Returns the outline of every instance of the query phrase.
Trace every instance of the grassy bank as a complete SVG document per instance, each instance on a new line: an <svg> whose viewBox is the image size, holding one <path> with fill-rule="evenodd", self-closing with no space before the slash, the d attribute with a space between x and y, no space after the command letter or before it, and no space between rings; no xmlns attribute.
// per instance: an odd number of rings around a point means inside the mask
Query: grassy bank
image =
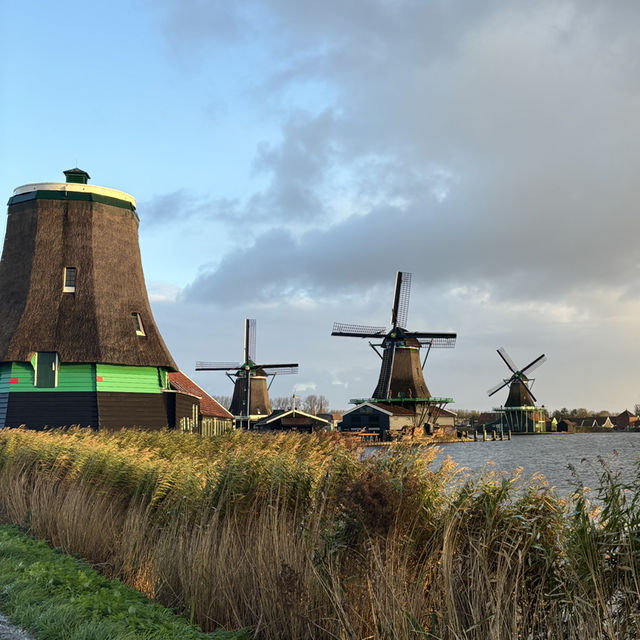
<svg viewBox="0 0 640 640"><path fill-rule="evenodd" d="M433 453L400 447L364 460L334 437L235 433L209 440L175 433L121 432L101 435L86 431L41 433L15 430L0 432L0 514L5 521L20 524L59 547L80 554L111 577L117 577L166 605L178 608L206 630L250 627L258 638L350 638L511 639L518 638L635 639L640 612L640 481L625 488L603 468L600 512L596 517L580 492L567 505L535 479L523 486L518 478L487 474L462 481L451 463L432 470Z"/></svg>
<svg viewBox="0 0 640 640"><path fill-rule="evenodd" d="M203 633L165 608L151 602L140 593L118 582L107 580L83 562L55 551L42 542L29 537L12 527L2 526L0 530L0 609L16 623L41 639L90 640L247 640L248 636L223 632L213 635Z"/></svg>

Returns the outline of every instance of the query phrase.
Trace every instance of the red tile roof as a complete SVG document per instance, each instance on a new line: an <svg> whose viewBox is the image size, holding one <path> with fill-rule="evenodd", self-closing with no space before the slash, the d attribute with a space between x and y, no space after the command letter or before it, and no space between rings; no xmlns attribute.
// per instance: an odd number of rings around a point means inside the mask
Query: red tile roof
<svg viewBox="0 0 640 640"><path fill-rule="evenodd" d="M200 398L200 414L206 417L228 418L232 419L233 415L183 373L179 371L169 373L169 380L172 389L191 394Z"/></svg>

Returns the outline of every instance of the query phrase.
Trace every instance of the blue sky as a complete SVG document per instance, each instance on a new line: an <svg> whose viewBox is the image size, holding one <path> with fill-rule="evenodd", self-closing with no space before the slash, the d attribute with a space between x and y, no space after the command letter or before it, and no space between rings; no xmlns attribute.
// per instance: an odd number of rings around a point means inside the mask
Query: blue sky
<svg viewBox="0 0 640 640"><path fill-rule="evenodd" d="M494 349L503 345L520 365L545 352L550 360L538 370L534 391L545 406L620 410L640 401L637 369L639 293L637 166L640 154L639 7L635 2L574 1L506 2L384 0L301 3L294 0L253 0L237 3L197 0L98 2L62 7L43 2L0 2L0 186L6 197L24 183L63 180L62 170L78 165L91 173L93 184L124 190L137 198L143 264L156 322L181 368L214 394L230 394L230 384L222 374L194 374L195 360L232 360L241 358L243 318L257 317L259 359L300 362L300 375L276 380L272 394L323 393L335 408L346 408L349 398L369 396L376 384L378 360L364 341L330 338L332 321L381 325L388 321L395 271L414 273L408 325L414 330L459 331L457 348L431 354L425 373L433 395L455 397L455 407L485 409L500 403L485 394L506 372Z"/></svg>

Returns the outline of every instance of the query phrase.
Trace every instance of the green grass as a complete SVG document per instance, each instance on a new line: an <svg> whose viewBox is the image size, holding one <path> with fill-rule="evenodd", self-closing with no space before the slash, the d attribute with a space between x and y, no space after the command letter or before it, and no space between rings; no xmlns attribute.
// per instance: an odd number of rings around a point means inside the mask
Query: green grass
<svg viewBox="0 0 640 640"><path fill-rule="evenodd" d="M206 634L164 607L153 603L141 594L117 581L107 580L81 561L51 549L43 542L26 536L14 527L2 526L0 530L0 609L15 624L26 629L40 640L167 640L240 640L249 638L245 632L221 632Z"/></svg>

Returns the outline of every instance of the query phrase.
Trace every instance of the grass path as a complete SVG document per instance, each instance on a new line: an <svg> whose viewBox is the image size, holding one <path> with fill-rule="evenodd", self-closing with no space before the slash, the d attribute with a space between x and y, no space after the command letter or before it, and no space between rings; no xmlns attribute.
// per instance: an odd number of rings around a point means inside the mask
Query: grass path
<svg viewBox="0 0 640 640"><path fill-rule="evenodd" d="M39 640L190 640L248 640L249 636L244 632L219 632L206 634L169 610L148 600L145 596L119 582L106 579L81 561L51 549L43 542L24 535L16 527L0 526L0 610L15 624L27 630Z"/></svg>

